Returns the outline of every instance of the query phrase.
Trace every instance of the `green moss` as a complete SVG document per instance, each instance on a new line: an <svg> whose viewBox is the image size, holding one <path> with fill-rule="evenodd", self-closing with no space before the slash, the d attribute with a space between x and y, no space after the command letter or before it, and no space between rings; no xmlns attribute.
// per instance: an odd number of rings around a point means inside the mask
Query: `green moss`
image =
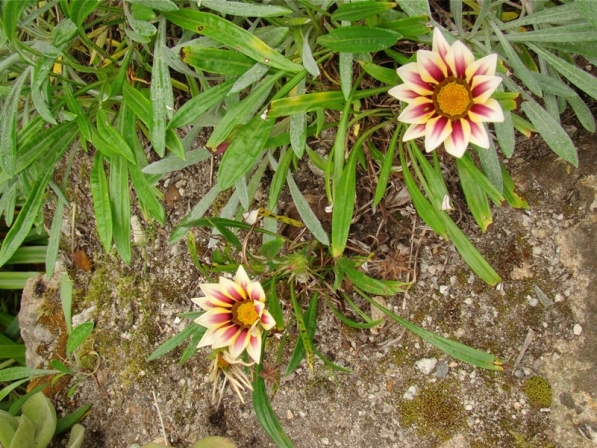
<svg viewBox="0 0 597 448"><path fill-rule="evenodd" d="M420 435L431 435L442 442L448 440L457 432L466 428L466 414L463 407L458 398L460 389L459 383L451 380L430 384L416 394L413 400L401 399L398 404L398 409L402 425L415 427Z"/></svg>
<svg viewBox="0 0 597 448"><path fill-rule="evenodd" d="M538 376L532 376L526 380L523 386L523 390L529 401L530 405L534 408L547 408L551 406L552 400L552 389L550 383L545 378Z"/></svg>

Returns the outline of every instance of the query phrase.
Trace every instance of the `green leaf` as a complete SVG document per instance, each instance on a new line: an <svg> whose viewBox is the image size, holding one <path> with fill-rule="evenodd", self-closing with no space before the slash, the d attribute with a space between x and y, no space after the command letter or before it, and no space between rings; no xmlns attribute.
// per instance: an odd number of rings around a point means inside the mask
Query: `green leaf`
<svg viewBox="0 0 597 448"><path fill-rule="evenodd" d="M542 92L540 86L523 63L512 46L493 21L489 21L490 25L502 46L503 51L507 57L509 62L513 69L514 75L518 77L535 95L542 96Z"/></svg>
<svg viewBox="0 0 597 448"><path fill-rule="evenodd" d="M113 232L113 238L119 253L125 263L129 264L132 258L130 243L130 200L129 191L128 166L127 161L121 157L112 157L110 167L109 192L111 208Z"/></svg>
<svg viewBox="0 0 597 448"><path fill-rule="evenodd" d="M81 28L82 24L89 15L95 11L101 0L87 0L83 1L79 0L70 1L69 10L70 19L75 23L78 28Z"/></svg>
<svg viewBox="0 0 597 448"><path fill-rule="evenodd" d="M34 429L35 448L44 448L48 445L52 438L56 428L57 418L55 409L49 398L45 396L41 391L32 396L23 404L22 411L22 415L27 417L33 425Z"/></svg>
<svg viewBox="0 0 597 448"><path fill-rule="evenodd" d="M499 276L487 262L462 231L444 211L440 214L445 224L447 233L454 244L457 250L470 268L483 280L490 285L495 285L502 281Z"/></svg>
<svg viewBox="0 0 597 448"><path fill-rule="evenodd" d="M175 3L170 0L126 0L132 4L138 4L146 7L152 9L164 12L176 11L178 8Z"/></svg>
<svg viewBox="0 0 597 448"><path fill-rule="evenodd" d="M160 157L164 157L166 142L166 120L171 117L174 104L171 79L165 55L165 46L166 30L165 32L166 21L161 18L154 50L152 69L152 80L150 88L150 108L152 120L148 123L151 136L151 141L153 148Z"/></svg>
<svg viewBox="0 0 597 448"><path fill-rule="evenodd" d="M574 3L577 7L581 16L591 24L595 28L597 28L597 10L592 2L588 1L575 1Z"/></svg>
<svg viewBox="0 0 597 448"><path fill-rule="evenodd" d="M515 191L515 185L511 177L504 166L502 164L502 173L504 181L504 196L507 201L512 207L516 208L520 208L527 209L528 205L526 201L519 196Z"/></svg>
<svg viewBox="0 0 597 448"><path fill-rule="evenodd" d="M362 152L362 147L359 146L352 149L342 172L337 186L332 214L332 234L331 251L334 258L340 257L343 253L346 246L356 198L356 162L357 158Z"/></svg>
<svg viewBox="0 0 597 448"><path fill-rule="evenodd" d="M18 20L24 9L28 6L28 2L24 1L7 1L3 3L2 14L3 28L4 32L10 41L12 40L16 31Z"/></svg>
<svg viewBox="0 0 597 448"><path fill-rule="evenodd" d="M224 190L234 185L237 180L251 168L258 159L262 152L275 122L274 118L264 120L259 116L255 116L251 121L240 130L226 150L220 164L218 172L218 184L220 189Z"/></svg>
<svg viewBox="0 0 597 448"><path fill-rule="evenodd" d="M495 356L468 346L442 337L432 332L417 326L390 311L367 296L362 296L374 306L410 331L454 358L485 369L502 371L502 362Z"/></svg>
<svg viewBox="0 0 597 448"><path fill-rule="evenodd" d="M404 292L410 284L397 281L381 281L370 277L356 269L354 261L349 258L343 257L337 259L337 266L356 286L365 291L372 294L389 296Z"/></svg>
<svg viewBox="0 0 597 448"><path fill-rule="evenodd" d="M395 70L383 67L371 62L359 60L358 62L366 73L375 79L383 83L391 86L395 86L400 84L400 79Z"/></svg>
<svg viewBox="0 0 597 448"><path fill-rule="evenodd" d="M384 21L376 25L377 28L389 29L398 32L404 37L415 37L426 34L431 30L426 24L429 20L429 16L416 16L414 17L409 17L401 19L389 21Z"/></svg>
<svg viewBox="0 0 597 448"><path fill-rule="evenodd" d="M526 15L519 19L504 23L500 26L504 29L517 29L522 26L544 24L549 23L556 24L577 21L583 17L577 5L582 1L575 1L561 6L548 8L541 11Z"/></svg>
<svg viewBox="0 0 597 448"><path fill-rule="evenodd" d="M153 189L145 175L141 171L138 165L134 165L129 163L128 166L131 179L140 202L143 208L145 208L150 214L152 218L159 222L162 226L165 225L165 211L161 203L157 198L155 189Z"/></svg>
<svg viewBox="0 0 597 448"><path fill-rule="evenodd" d="M17 141L16 124L18 116L18 110L20 103L20 95L25 78L29 75L28 67L16 80L3 104L2 110L0 112L0 166L7 176L12 176L15 174L17 154Z"/></svg>
<svg viewBox="0 0 597 448"><path fill-rule="evenodd" d="M71 413L57 420L57 422L55 434L58 435L72 427L75 423L81 420L88 412L92 405L91 404L87 404L80 407Z"/></svg>
<svg viewBox="0 0 597 448"><path fill-rule="evenodd" d="M315 214L312 210L308 202L301 192L290 173L288 173L286 180L294 203L299 214L305 225L317 240L324 245L329 245L329 237Z"/></svg>
<svg viewBox="0 0 597 448"><path fill-rule="evenodd" d="M61 288L60 293L61 305L63 310L67 332L70 336L72 329L72 303L73 285L67 273L63 273L61 279Z"/></svg>
<svg viewBox="0 0 597 448"><path fill-rule="evenodd" d="M18 215L13 225L7 233L0 249L0 266L3 266L13 255L28 235L31 228L40 211L41 205L45 195L45 191L48 183L52 177L54 169L53 165L43 170L29 194L26 201Z"/></svg>
<svg viewBox="0 0 597 448"><path fill-rule="evenodd" d="M294 446L292 442L282 427L275 413L272 408L268 397L264 379L259 374L263 368L261 363L256 368L256 374L252 383L253 391L252 397L253 405L256 415L257 420L279 448L293 448Z"/></svg>
<svg viewBox="0 0 597 448"><path fill-rule="evenodd" d="M342 110L345 102L341 91L326 91L300 95L284 98L277 99L272 101L267 116L273 118L310 112L320 109Z"/></svg>
<svg viewBox="0 0 597 448"><path fill-rule="evenodd" d="M293 72L298 72L302 70L302 66L292 62L268 46L261 40L242 28L223 18L212 14L186 9L182 9L177 11L163 14L166 18L177 25L194 32L200 33L218 41L250 57L256 61L261 63L284 71Z"/></svg>
<svg viewBox="0 0 597 448"><path fill-rule="evenodd" d="M44 274L41 272L22 272L0 271L0 289L9 290L13 290L24 289L25 284L28 279L34 277Z"/></svg>
<svg viewBox="0 0 597 448"><path fill-rule="evenodd" d="M466 165L462 163L461 159L456 158L456 162L461 185L469 208L475 220L483 233L487 230L488 226L493 222L488 199L485 193L475 181L469 172Z"/></svg>
<svg viewBox="0 0 597 448"><path fill-rule="evenodd" d="M384 155L383 162L381 167L378 181L376 187L373 204L373 207L376 207L382 199L385 193L391 171L394 161L394 156L397 140L400 133L396 130L392 136L386 154Z"/></svg>
<svg viewBox="0 0 597 448"><path fill-rule="evenodd" d="M255 65L255 61L244 54L233 51L214 48L192 48L185 50L183 61L199 70L217 74L240 76Z"/></svg>
<svg viewBox="0 0 597 448"><path fill-rule="evenodd" d="M490 143L489 148L476 148L478 151L483 171L491 183L497 190L497 192L503 195L503 179L501 171L500 163L493 140L490 139ZM493 194L489 195L493 197Z"/></svg>
<svg viewBox="0 0 597 448"><path fill-rule="evenodd" d="M79 424L75 424L72 428L66 448L80 448L82 445L84 440L85 428Z"/></svg>
<svg viewBox="0 0 597 448"><path fill-rule="evenodd" d="M568 135L557 121L535 101L532 100L522 103L521 108L535 127L550 148L558 155L576 167L578 166L578 157L576 148Z"/></svg>
<svg viewBox="0 0 597 448"><path fill-rule="evenodd" d="M306 339L308 346L312 349L313 347L311 342L315 334L317 323L317 304L318 300L317 293L313 294L308 307L303 315L297 302L297 307L294 307L296 300L293 289L291 295L293 298L293 307L295 315L297 318L297 326L299 327L299 331L306 330L305 332L301 334L299 339L288 362L285 373L285 377L289 375L296 369L307 353L304 342ZM312 363L312 359L308 362ZM300 319L300 324L298 319Z"/></svg>
<svg viewBox="0 0 597 448"><path fill-rule="evenodd" d="M556 56L552 53L540 47L540 46L528 43L528 46L540 56L554 68L563 76L593 98L597 100L597 79L593 76L585 71L571 64Z"/></svg>
<svg viewBox="0 0 597 448"><path fill-rule="evenodd" d="M533 31L529 31L521 33L511 33L506 35L506 39L511 42L521 42L525 43L532 42L542 43L547 42L559 42L563 41L568 43L577 42L588 42L597 40L597 30L593 25L576 23L572 25L551 27Z"/></svg>
<svg viewBox="0 0 597 448"><path fill-rule="evenodd" d="M9 448L15 448L19 447L28 448L36 448L35 437L35 427L27 416L21 415L19 418L19 426L16 430ZM9 4L12 2L8 2Z"/></svg>
<svg viewBox="0 0 597 448"><path fill-rule="evenodd" d="M199 219L206 213L221 191L222 191L216 183L201 199L185 217L177 225L171 235L169 241L171 244L181 239L189 230L190 223L191 223Z"/></svg>
<svg viewBox="0 0 597 448"><path fill-rule="evenodd" d="M61 372L57 370L45 370L26 367L8 367L10 368L0 369L0 382L9 382L26 378L33 378L39 376L56 374Z"/></svg>
<svg viewBox="0 0 597 448"><path fill-rule="evenodd" d="M112 230L113 226L112 219L112 214L107 180L103 164L103 157L100 152L96 152L90 177L90 184L93 200L94 211L97 229L100 240L105 251L109 253L112 243Z"/></svg>
<svg viewBox="0 0 597 448"><path fill-rule="evenodd" d="M185 154L185 159L183 160L171 154L165 158L154 162L142 169L142 173L150 175L162 175L170 172L182 170L187 167L198 163L211 157L211 153L204 148L200 148L195 150L190 151Z"/></svg>
<svg viewBox="0 0 597 448"><path fill-rule="evenodd" d="M577 93L572 97L566 98L571 107L574 111L579 121L584 128L590 132L594 133L596 129L595 124L595 120L593 115L591 111L586 104L580 97Z"/></svg>
<svg viewBox="0 0 597 448"><path fill-rule="evenodd" d="M391 2L363 1L356 3L346 3L339 7L332 15L332 20L339 21L358 21L382 13L395 7L397 3Z"/></svg>
<svg viewBox="0 0 597 448"><path fill-rule="evenodd" d="M469 180L473 182L481 188L496 204L500 204L504 199L502 195L495 185L489 181L489 180L475 165L469 153L465 153L462 158L457 160L457 165L460 170L466 171L469 177ZM479 147L480 151L487 151L489 150Z"/></svg>
<svg viewBox="0 0 597 448"><path fill-rule="evenodd" d="M189 338L195 333L199 331L206 331L205 327L203 327L195 323L191 323L180 332L159 346L146 360L148 361L152 361L164 355L185 342Z"/></svg>
<svg viewBox="0 0 597 448"><path fill-rule="evenodd" d="M276 81L280 79L285 73L279 72L274 75L267 77L255 87L253 89L250 94L230 109L214 129L206 144L206 147L215 149L231 134L234 129L247 115L252 116L258 110L265 98L271 90Z"/></svg>
<svg viewBox="0 0 597 448"><path fill-rule="evenodd" d="M512 156L515 146L514 125L512 121L512 116L510 111L504 111L504 121L502 122L494 123L494 126L500 149L504 155L508 158Z"/></svg>
<svg viewBox="0 0 597 448"><path fill-rule="evenodd" d="M258 4L244 3L235 1L207 0L202 0L200 5L226 15L246 17L273 17L289 15L293 13L291 9L281 6L262 4Z"/></svg>
<svg viewBox="0 0 597 448"><path fill-rule="evenodd" d="M66 351L67 357L76 350L89 336L92 332L94 328L94 322L85 322L75 327L69 335L66 346Z"/></svg>
<svg viewBox="0 0 597 448"><path fill-rule="evenodd" d="M401 34L391 30L387 30L379 28L354 26L336 28L329 33L321 36L317 40L318 44L337 52L354 53L365 53L383 50L392 46L402 37Z"/></svg>
<svg viewBox="0 0 597 448"><path fill-rule="evenodd" d="M97 113L97 129L100 136L111 149L113 151L112 155L124 157L127 160L132 163L136 163L136 159L132 150L119 132L109 122L107 115L103 109L99 109ZM99 142L95 139L94 142Z"/></svg>
<svg viewBox="0 0 597 448"><path fill-rule="evenodd" d="M24 358L25 356L26 349L25 345L19 344L10 344L8 345L0 345L0 359L9 359Z"/></svg>

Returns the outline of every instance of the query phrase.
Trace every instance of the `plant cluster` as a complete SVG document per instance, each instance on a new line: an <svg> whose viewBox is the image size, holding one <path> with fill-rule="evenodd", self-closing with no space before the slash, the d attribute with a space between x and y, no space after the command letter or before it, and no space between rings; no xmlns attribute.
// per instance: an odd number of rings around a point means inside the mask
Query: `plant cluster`
<svg viewBox="0 0 597 448"><path fill-rule="evenodd" d="M214 393L228 382L238 394L251 387L258 418L280 446L291 446L270 408L262 373L264 334L277 330L286 344L289 324L300 330L286 373L290 373L304 357L312 370L314 355L339 370L318 351L312 340L317 324L317 303L322 297L340 321L359 330L377 325L353 299L378 307L385 315L456 358L490 369L501 369L499 359L421 329L379 305L371 296L405 292L409 282L373 279L362 269L376 255L353 252L348 243L357 210L358 180L367 175L375 180L369 204L375 210L384 206L384 196L391 183L405 185L418 215L435 233L452 242L470 269L491 286L502 280L451 217L452 201L444 174L454 165L470 213L483 233L492 222L491 204L526 208L503 162L515 153L515 130L527 136L539 134L556 154L576 167L577 151L561 123L562 114L570 109L584 128L594 133L596 124L586 100L597 99L597 81L578 65L597 63L597 14L589 2L569 0L529 2L450 0L450 9L434 17L427 0L365 1L308 0L259 2L206 0L48 0L1 1L0 6L0 195L0 210L9 228L0 247L0 267L10 262L42 218L42 207L49 202L54 206L46 259L48 274L54 271L65 208L70 207L68 185L70 169L77 156L94 158L89 178L99 241L107 252L114 246L124 261L131 262L131 192L135 193L145 219L164 225L166 216L158 187L162 176L195 164L217 163L217 181L169 235L172 244L187 236L191 257L207 281L221 272L236 273L236 277L202 285L205 298L195 299L204 310L184 315L197 321L157 350L149 359L154 359L190 338L181 362L193 355L199 346L212 346ZM331 216L331 227L325 228L297 183L295 173L308 163L324 172L325 209ZM197 256L192 228L208 229L213 246L208 264ZM289 219L276 207L284 191L292 198L301 222ZM325 130L333 136L333 145L325 155L311 148ZM204 148L191 149L196 138L205 127L212 128ZM294 239L281 235L280 223L302 227ZM227 190L226 202L216 217L206 217ZM93 327L72 330L84 340ZM339 311L337 303L346 304L353 318ZM258 189L264 190L266 201L254 202ZM58 363L53 366L64 373L72 371ZM222 372L226 381L217 385Z"/></svg>

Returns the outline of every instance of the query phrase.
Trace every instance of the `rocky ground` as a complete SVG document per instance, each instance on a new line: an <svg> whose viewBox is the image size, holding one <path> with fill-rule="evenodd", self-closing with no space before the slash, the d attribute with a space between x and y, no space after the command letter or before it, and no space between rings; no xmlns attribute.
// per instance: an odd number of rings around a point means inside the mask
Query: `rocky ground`
<svg viewBox="0 0 597 448"><path fill-rule="evenodd" d="M597 333L597 138L570 127L580 152L578 170L556 158L536 138L521 143L509 165L520 194L529 202L530 209L494 208L494 224L482 236L467 213L455 188L456 219L504 280L498 288L487 286L468 269L450 243L438 239L413 215L409 202L390 209L404 225L385 242L388 252L402 253L401 257L386 257L384 263L404 264L402 275L416 276L417 282L406 294L388 298L388 305L394 312L427 329L497 355L505 362L504 372L490 372L456 361L388 320L381 329L356 331L344 326L321 301L315 345L336 363L352 370L352 374L337 373L317 362L314 376L304 363L292 375L283 378L272 403L285 430L298 448L331 446L348 447L588 447L597 445ZM99 361L81 359L71 365L80 371L72 399L59 393L63 413L85 403L94 403L85 421L88 447L128 447L165 436L174 447L186 447L196 439L209 435L227 435L241 447L275 446L256 421L249 394L242 405L234 394L227 392L219 409L211 402L211 386L206 383L209 363L202 352L181 366L178 362L183 349L177 349L153 362L145 360L156 347L182 330L190 322L176 315L194 309L190 298L198 295L201 278L190 259L185 241L168 245L169 231L209 188L209 163L185 169L160 182L169 219L165 229L146 223L138 209L132 226L136 243L132 265L124 266L114 253L105 255L97 242L86 184L72 186L69 199L76 203L74 227L68 217L62 249L66 255L81 249L92 258L92 269L88 272L65 256L63 262L75 280L75 312L79 320L91 319L97 324L88 345L99 357ZM43 324L51 331L41 349L27 346L43 358L60 349L61 329L56 283L43 286L33 283L23 299L43 303L47 311ZM81 156L72 171L82 183L88 178L91 160ZM278 373L272 355L264 359L270 376ZM198 242L205 246L208 236L197 231Z"/></svg>

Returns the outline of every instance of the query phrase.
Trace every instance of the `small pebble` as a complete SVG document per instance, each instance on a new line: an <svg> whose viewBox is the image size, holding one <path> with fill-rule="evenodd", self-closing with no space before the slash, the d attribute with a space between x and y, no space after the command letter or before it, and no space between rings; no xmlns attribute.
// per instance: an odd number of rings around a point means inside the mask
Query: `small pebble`
<svg viewBox="0 0 597 448"><path fill-rule="evenodd" d="M520 379L521 379L525 377L525 374L523 370L522 369L518 369L514 372L514 376Z"/></svg>
<svg viewBox="0 0 597 448"><path fill-rule="evenodd" d="M423 373L425 374L429 374L434 370L437 363L437 359L435 358L424 358L415 362L416 367Z"/></svg>
<svg viewBox="0 0 597 448"><path fill-rule="evenodd" d="M538 299L533 297L534 298L529 298L528 302L531 307L536 307L538 305L539 301Z"/></svg>
<svg viewBox="0 0 597 448"><path fill-rule="evenodd" d="M322 438L321 441L322 444L325 445L329 445L330 442L328 438Z"/></svg>
<svg viewBox="0 0 597 448"><path fill-rule="evenodd" d="M417 392L417 390L416 386L410 386L407 390L403 396L404 399L409 400L413 400Z"/></svg>
<svg viewBox="0 0 597 448"><path fill-rule="evenodd" d="M525 376L529 376L533 373L532 369L531 369L527 367L523 367L523 371Z"/></svg>
<svg viewBox="0 0 597 448"><path fill-rule="evenodd" d="M577 324L574 325L573 330L574 335L579 336L581 335L583 330L581 325L577 323Z"/></svg>
<svg viewBox="0 0 597 448"><path fill-rule="evenodd" d="M443 378L447 376L449 371L449 367L447 363L445 362L441 362L437 364L436 369L435 375L439 378Z"/></svg>
<svg viewBox="0 0 597 448"><path fill-rule="evenodd" d="M291 410L287 410L287 416L286 416L288 420L292 420L294 417L294 416Z"/></svg>
<svg viewBox="0 0 597 448"><path fill-rule="evenodd" d="M468 411L472 411L473 407L473 405L471 404L469 404L465 406L465 410Z"/></svg>

